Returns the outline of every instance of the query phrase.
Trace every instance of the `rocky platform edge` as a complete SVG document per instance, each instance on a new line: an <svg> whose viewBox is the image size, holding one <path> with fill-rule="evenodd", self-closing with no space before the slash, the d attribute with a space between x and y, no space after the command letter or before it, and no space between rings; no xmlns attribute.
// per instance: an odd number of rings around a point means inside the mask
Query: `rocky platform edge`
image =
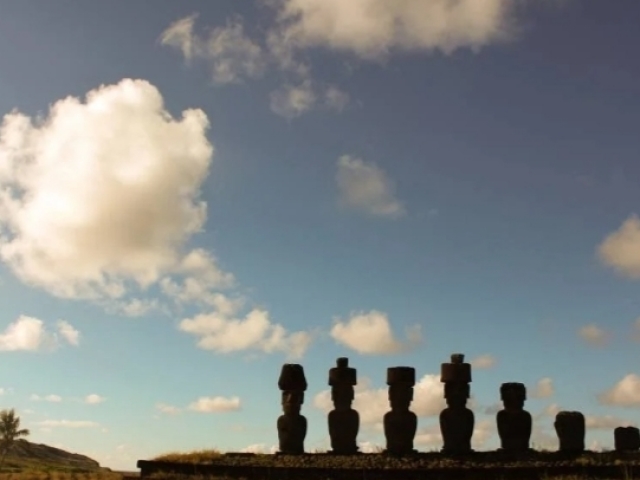
<svg viewBox="0 0 640 480"><path fill-rule="evenodd" d="M434 452L398 457L382 454L364 454L349 456L339 456L327 454L286 455L236 454L224 454L213 457L207 463L148 461L140 460L137 465L141 470L141 477L148 477L155 474L197 475L213 477L286 480L298 478L311 479L315 478L353 480L355 474L368 480L381 479L483 479L496 478L525 480L564 475L587 475L594 478L622 479L640 475L640 452L618 452L570 454L555 452L532 452L520 455L514 455L501 452L479 452L462 456L452 456Z"/></svg>

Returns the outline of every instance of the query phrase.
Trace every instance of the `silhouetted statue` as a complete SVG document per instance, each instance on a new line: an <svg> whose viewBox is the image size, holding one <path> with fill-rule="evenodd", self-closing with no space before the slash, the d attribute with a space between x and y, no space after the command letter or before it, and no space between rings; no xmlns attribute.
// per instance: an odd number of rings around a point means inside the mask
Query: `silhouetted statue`
<svg viewBox="0 0 640 480"><path fill-rule="evenodd" d="M618 427L614 429L614 442L616 451L636 451L640 449L640 431L638 428L629 426L630 427Z"/></svg>
<svg viewBox="0 0 640 480"><path fill-rule="evenodd" d="M386 453L398 455L415 453L413 443L417 427L417 416L409 410L413 397L413 388L415 384L415 369L411 367L392 367L387 369L388 398L390 402L391 410L384 415L384 431L386 439Z"/></svg>
<svg viewBox="0 0 640 480"><path fill-rule="evenodd" d="M278 384L279 387L282 392L282 405L284 414L279 417L277 423L279 442L279 453L284 454L300 454L304 453L304 441L307 431L307 421L305 417L300 414L301 407L304 401L304 392L307 388L307 384L303 368L300 364L284 364L282 368Z"/></svg>
<svg viewBox="0 0 640 480"><path fill-rule="evenodd" d="M559 451L569 453L582 453L585 449L585 417L581 412L573 411L561 411L556 416L554 426L559 439Z"/></svg>
<svg viewBox="0 0 640 480"><path fill-rule="evenodd" d="M498 412L496 417L497 421L498 432L501 440L501 450L512 452L524 452L529 450L529 443L532 430L532 419L531 414L523 409L526 398L526 386L522 383L503 383L500 389L501 399L505 408Z"/></svg>
<svg viewBox="0 0 640 480"><path fill-rule="evenodd" d="M464 354L452 354L450 363L441 363L441 380L444 384L444 396L448 406L440 414L440 427L443 440L442 453L472 453L471 442L474 426L474 413L465 406L470 395L471 365L464 362Z"/></svg>
<svg viewBox="0 0 640 480"><path fill-rule="evenodd" d="M356 369L349 367L348 358L341 357L337 359L337 366L329 370L329 382L334 409L328 414L328 422L332 453L337 454L358 454L358 448L356 442L360 421L358 412L351 408L354 397L354 386L357 382L357 376Z"/></svg>

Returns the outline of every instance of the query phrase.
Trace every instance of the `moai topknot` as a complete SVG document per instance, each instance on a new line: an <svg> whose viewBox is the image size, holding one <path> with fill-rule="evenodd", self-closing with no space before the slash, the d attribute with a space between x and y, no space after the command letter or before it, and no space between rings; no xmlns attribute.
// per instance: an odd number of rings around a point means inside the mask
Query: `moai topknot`
<svg viewBox="0 0 640 480"><path fill-rule="evenodd" d="M559 439L559 451L569 453L582 453L585 449L585 417L581 412L573 411L561 411L556 416L554 426Z"/></svg>
<svg viewBox="0 0 640 480"><path fill-rule="evenodd" d="M465 453L472 452L471 441L474 425L474 413L465 406L470 395L471 367L470 363L464 363L464 354L452 354L450 363L441 363L441 380L444 384L444 396L448 406L440 414L440 427L444 445L442 451L444 453Z"/></svg>
<svg viewBox="0 0 640 480"><path fill-rule="evenodd" d="M355 454L359 452L356 442L360 421L358 412L351 408L354 397L354 387L357 383L357 370L349 367L348 358L342 357L337 359L336 367L330 369L328 382L331 387L331 397L335 408L328 414L328 422L332 453L337 454Z"/></svg>
<svg viewBox="0 0 640 480"><path fill-rule="evenodd" d="M500 389L501 399L505 408L498 412L496 417L499 435L501 440L501 450L512 452L523 452L529 450L529 444L532 428L532 419L531 414L523 409L526 398L526 388L524 384L512 382L513 383L503 383Z"/></svg>
<svg viewBox="0 0 640 480"><path fill-rule="evenodd" d="M409 410L413 397L413 388L415 384L415 369L411 367L392 367L387 369L388 398L390 402L391 410L384 415L384 431L386 439L386 453L398 455L415 453L413 443L417 427L417 417L414 412Z"/></svg>
<svg viewBox="0 0 640 480"><path fill-rule="evenodd" d="M307 384L303 368L300 364L283 364L278 383L280 390L282 390L282 405L284 414L279 417L277 423L279 442L279 454L300 454L304 453L304 441L307 431L307 421L305 417L300 414L301 407L304 401L304 393L307 388Z"/></svg>
<svg viewBox="0 0 640 480"><path fill-rule="evenodd" d="M640 431L638 428L629 426L630 427L618 427L614 429L614 443L616 451L638 451L640 448Z"/></svg>

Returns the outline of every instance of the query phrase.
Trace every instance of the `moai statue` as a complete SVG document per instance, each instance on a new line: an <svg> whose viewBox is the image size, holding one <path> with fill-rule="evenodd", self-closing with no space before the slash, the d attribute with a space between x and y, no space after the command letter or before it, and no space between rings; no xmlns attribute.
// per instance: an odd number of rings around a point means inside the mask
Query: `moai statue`
<svg viewBox="0 0 640 480"><path fill-rule="evenodd" d="M529 443L532 430L532 418L530 413L523 409L526 398L526 388L524 383L503 383L500 389L501 399L505 408L498 412L496 417L498 430L501 441L501 450L512 452L525 452L529 450Z"/></svg>
<svg viewBox="0 0 640 480"><path fill-rule="evenodd" d="M357 382L357 370L349 367L348 358L341 357L337 359L336 366L329 371L329 384L331 388L331 397L335 408L328 414L328 424L332 450L332 454L355 454L359 452L356 442L360 421L358 412L351 408L354 397L354 386Z"/></svg>
<svg viewBox="0 0 640 480"><path fill-rule="evenodd" d="M284 414L278 418L277 424L279 443L279 454L304 454L304 441L307 431L307 421L305 417L300 414L301 407L304 401L304 393L307 388L307 384L303 368L300 364L284 364L282 368L278 384L279 387L282 392L282 406Z"/></svg>
<svg viewBox="0 0 640 480"><path fill-rule="evenodd" d="M618 427L614 429L614 440L615 450L620 452L625 451L638 451L640 448L640 431L638 428L629 426L630 427Z"/></svg>
<svg viewBox="0 0 640 480"><path fill-rule="evenodd" d="M413 443L417 427L417 417L414 412L409 410L413 397L413 388L415 384L415 369L411 367L392 367L387 369L388 398L390 402L391 410L384 415L384 431L386 439L386 453L397 455L416 453L413 447Z"/></svg>
<svg viewBox="0 0 640 480"><path fill-rule="evenodd" d="M567 453L582 453L585 449L585 417L581 412L573 411L561 411L556 416L554 426L559 439L559 451Z"/></svg>
<svg viewBox="0 0 640 480"><path fill-rule="evenodd" d="M464 363L464 354L452 354L450 363L441 363L441 380L444 384L444 396L448 406L440 414L440 428L444 443L442 453L471 453L471 439L474 427L474 413L465 406L470 395L471 367L470 363Z"/></svg>

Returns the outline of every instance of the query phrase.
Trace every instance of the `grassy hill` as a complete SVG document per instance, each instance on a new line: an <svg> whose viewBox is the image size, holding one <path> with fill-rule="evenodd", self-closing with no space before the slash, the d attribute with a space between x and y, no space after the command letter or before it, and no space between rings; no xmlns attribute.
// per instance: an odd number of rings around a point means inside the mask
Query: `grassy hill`
<svg viewBox="0 0 640 480"><path fill-rule="evenodd" d="M54 470L65 471L88 472L107 472L111 470L101 467L98 462L84 455L68 452L48 445L32 443L26 440L21 439L16 441L14 445L7 455L2 470L4 472L16 472L28 470L50 471Z"/></svg>

